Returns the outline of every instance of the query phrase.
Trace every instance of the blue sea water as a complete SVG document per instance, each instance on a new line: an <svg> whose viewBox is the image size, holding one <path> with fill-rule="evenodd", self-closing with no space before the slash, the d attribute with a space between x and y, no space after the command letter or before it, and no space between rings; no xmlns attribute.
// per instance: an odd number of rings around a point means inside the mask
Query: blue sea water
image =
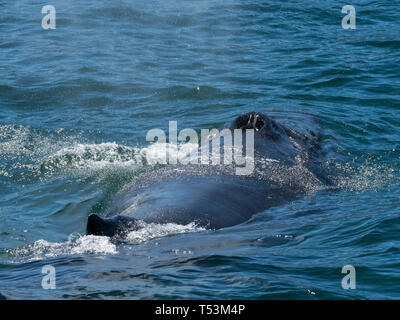
<svg viewBox="0 0 400 320"><path fill-rule="evenodd" d="M277 1L234 0L214 1L159 0L75 1L0 1L0 297L11 299L305 299L392 299L400 297L400 183L399 168L400 144L400 8L397 1ZM242 113L253 110L289 113L306 112L317 116L323 123L324 147L328 156L341 170L337 189L325 189L283 206L270 209L253 217L248 223L216 231L199 229L192 225L152 225L131 234L128 242L115 243L106 237L84 236L87 218L90 213L103 214L115 194L146 170L156 170L150 166L140 166L133 160L151 147L145 138L148 129L168 127L168 120L177 120L180 128L210 128L222 125ZM43 30L41 8L49 3L56 8L56 30ZM341 25L343 5L356 7L356 30L344 30ZM356 289L344 290L341 285L344 265L353 265L356 271ZM45 264L56 267L56 290L44 290L42 268Z"/></svg>

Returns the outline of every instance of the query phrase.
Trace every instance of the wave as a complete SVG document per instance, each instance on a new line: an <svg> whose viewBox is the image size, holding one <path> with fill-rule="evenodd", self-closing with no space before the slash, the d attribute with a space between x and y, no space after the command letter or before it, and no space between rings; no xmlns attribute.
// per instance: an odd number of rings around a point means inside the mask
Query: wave
<svg viewBox="0 0 400 320"><path fill-rule="evenodd" d="M178 153L178 160L188 156L198 147L196 144L178 143L178 145L172 145L157 142L144 147L128 146L112 142L93 143L89 142L81 135L71 135L63 128L56 130L39 130L31 127L11 124L0 126L0 153L3 158L0 162L0 177L8 179L30 183L37 179L44 180L57 176L65 175L84 178L97 176L101 179L118 170L123 170L127 173L135 174L140 168L151 167L163 161L166 152L172 151Z"/></svg>
<svg viewBox="0 0 400 320"><path fill-rule="evenodd" d="M51 242L41 239L22 247L4 250L8 263L15 263L28 262L64 256L89 254L96 255L111 255L118 254L118 244L111 238L105 236L83 235L74 233L70 235L68 240L64 242ZM186 225L181 225L172 223L160 224L141 222L141 229L130 232L122 238L124 244L138 244L149 241L156 238L178 234L200 231L206 230L203 228L197 227L195 223L191 223Z"/></svg>
<svg viewBox="0 0 400 320"><path fill-rule="evenodd" d="M5 250L5 254L9 256L8 262L15 263L36 261L60 256L80 254L114 254L118 253L116 245L111 242L110 238L106 237L89 235L82 236L71 234L67 242L49 242L42 239L38 240L33 243L19 248L9 249Z"/></svg>
<svg viewBox="0 0 400 320"><path fill-rule="evenodd" d="M201 231L206 230L203 228L197 227L195 223L190 223L186 225L181 225L173 223L162 224L150 223L141 222L141 229L134 231L128 233L125 238L126 241L132 244L136 244L148 241L155 238L176 234L192 232Z"/></svg>

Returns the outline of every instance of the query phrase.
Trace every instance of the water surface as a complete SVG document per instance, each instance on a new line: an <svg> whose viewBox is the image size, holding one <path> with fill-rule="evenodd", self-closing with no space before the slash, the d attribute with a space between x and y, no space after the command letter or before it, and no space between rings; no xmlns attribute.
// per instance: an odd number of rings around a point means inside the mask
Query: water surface
<svg viewBox="0 0 400 320"><path fill-rule="evenodd" d="M400 84L400 16L396 1L356 1L357 30L343 30L341 24L343 3L332 1L155 1L51 1L57 11L57 30L43 30L41 25L43 1L0 1L0 295L12 299L127 299L177 298L198 299L335 299L339 298L376 299L400 298L399 184L400 128L399 112ZM169 120L177 120L180 128L216 128L242 113L251 110L312 113L321 119L324 127L324 149L343 170L338 190L321 190L298 201L260 213L247 223L216 231L199 230L193 225L151 225L130 235L128 243L117 244L104 237L84 236L87 217L91 213L103 214L114 195L142 172L155 168L137 165L134 158L150 148L145 139L147 131L154 128L167 129ZM57 272L57 290L41 289L43 265L53 265ZM342 290L342 267L349 264L356 268L357 290Z"/></svg>

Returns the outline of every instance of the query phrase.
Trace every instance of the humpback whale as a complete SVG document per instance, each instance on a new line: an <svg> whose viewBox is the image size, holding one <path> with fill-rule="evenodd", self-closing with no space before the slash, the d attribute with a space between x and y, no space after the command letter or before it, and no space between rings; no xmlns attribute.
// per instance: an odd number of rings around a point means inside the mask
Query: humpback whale
<svg viewBox="0 0 400 320"><path fill-rule="evenodd" d="M104 215L91 214L88 218L86 234L91 235L121 237L130 231L137 230L143 226L143 222L164 224L168 223L187 224L194 222L197 226L209 229L219 229L243 223L254 215L274 206L281 205L296 200L329 184L329 180L321 165L321 155L319 126L314 121L303 121L301 117L295 121L282 121L260 112L249 112L238 117L227 127L231 130L242 130L243 134L248 129L254 129L254 171L247 175L235 175L234 165L198 165L194 164L182 165L168 165L139 177L128 187L118 193Z"/></svg>

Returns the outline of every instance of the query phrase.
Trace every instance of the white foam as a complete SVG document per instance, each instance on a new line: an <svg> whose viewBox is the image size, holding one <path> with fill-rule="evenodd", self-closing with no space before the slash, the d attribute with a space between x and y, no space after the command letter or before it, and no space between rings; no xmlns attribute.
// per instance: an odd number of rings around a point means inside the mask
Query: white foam
<svg viewBox="0 0 400 320"><path fill-rule="evenodd" d="M133 147L122 146L114 142L110 143L90 144L84 144L78 143L71 146L65 147L58 151L54 154L49 156L49 161L54 163L57 161L62 164L69 164L76 168L85 167L89 167L102 168L110 164L117 165L129 166L136 163L139 152L140 149Z"/></svg>
<svg viewBox="0 0 400 320"><path fill-rule="evenodd" d="M177 155L178 161L194 156L193 154L198 148L197 144L183 143L185 144L172 145L164 143L154 143L146 147L133 147L121 145L114 142L109 142L96 144L72 142L73 143L65 143L47 148L52 143L48 142L45 147L41 148L41 153L38 152L31 163L16 163L13 168L23 169L43 178L65 173L69 175L80 176L89 176L100 173L106 174L112 170L124 169L134 173L141 168L148 165L152 166L158 163L162 164L168 162L168 153ZM4 176L9 176L13 174L0 167L0 173ZM43 150L48 150L48 153L43 154Z"/></svg>
<svg viewBox="0 0 400 320"><path fill-rule="evenodd" d="M150 240L156 238L171 235L192 232L201 231L206 229L199 227L197 227L195 223L190 223L186 225L182 225L171 223L163 224L149 223L141 222L141 228L138 230L129 232L126 236L126 241L135 244L142 243Z"/></svg>
<svg viewBox="0 0 400 320"><path fill-rule="evenodd" d="M115 254L118 252L115 244L111 243L110 238L101 236L86 235L84 236L70 236L69 240L65 242L49 242L45 240L38 240L31 244L20 248L6 250L8 251L6 252L17 259L23 258L26 261L32 261L61 256L77 254Z"/></svg>
<svg viewBox="0 0 400 320"><path fill-rule="evenodd" d="M170 163L175 160L178 162L197 162L198 158L198 153L199 145L192 143L180 143L176 144L162 143L157 142L141 149L140 154L143 160L152 165L158 163L165 164Z"/></svg>
<svg viewBox="0 0 400 320"><path fill-rule="evenodd" d="M108 143L90 144L76 143L63 147L49 155L37 161L36 167L38 172L43 172L48 176L66 173L70 175L86 177L96 175L100 173L100 178L115 170L127 170L133 173L142 167L144 163L140 148L121 145L114 142L106 142Z"/></svg>
<svg viewBox="0 0 400 320"><path fill-rule="evenodd" d="M117 245L113 243L109 237L103 236L86 235L82 236L77 234L72 234L66 242L49 242L42 239L38 240L31 244L19 248L7 249L6 253L12 257L10 262L31 261L42 260L48 258L52 258L60 256L76 255L91 254L110 255L118 254ZM124 240L129 243L133 244L137 244L145 242L155 238L177 234L206 230L203 228L197 227L195 223L191 223L186 225L182 225L171 223L165 224L161 224L140 222L140 230L129 232Z"/></svg>

